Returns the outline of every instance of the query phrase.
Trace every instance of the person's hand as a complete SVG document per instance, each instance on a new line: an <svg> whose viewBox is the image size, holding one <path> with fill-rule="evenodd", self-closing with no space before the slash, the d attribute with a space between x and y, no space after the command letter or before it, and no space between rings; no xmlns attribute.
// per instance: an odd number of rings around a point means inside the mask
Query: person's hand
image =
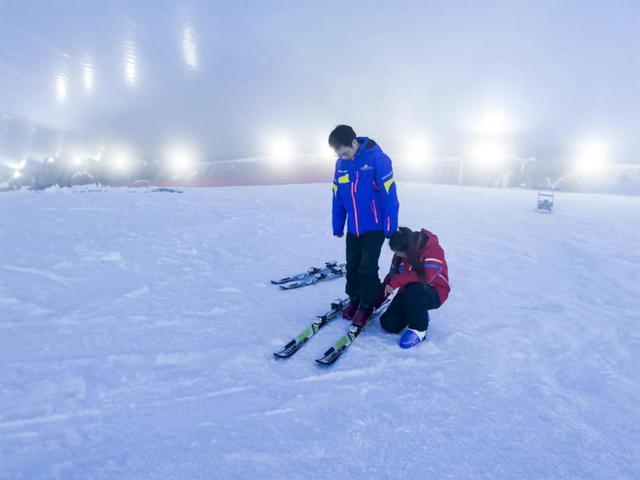
<svg viewBox="0 0 640 480"><path fill-rule="evenodd" d="M338 233L340 234L334 234L334 236L338 238L342 238L343 237L343 233Z"/></svg>
<svg viewBox="0 0 640 480"><path fill-rule="evenodd" d="M387 297L392 294L395 289L390 285L388 284L386 285L385 286L384 293L385 297Z"/></svg>

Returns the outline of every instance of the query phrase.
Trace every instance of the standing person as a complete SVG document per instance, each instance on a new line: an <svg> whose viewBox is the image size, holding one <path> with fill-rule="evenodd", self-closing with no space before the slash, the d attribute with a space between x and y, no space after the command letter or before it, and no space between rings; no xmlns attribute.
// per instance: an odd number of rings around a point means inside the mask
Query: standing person
<svg viewBox="0 0 640 480"><path fill-rule="evenodd" d="M339 125L330 134L328 142L338 156L336 163L333 185L333 203L332 212L333 236L343 237L345 220L347 224L346 253L347 272L346 277L346 292L350 298L350 302L343 312L343 317L358 325L364 325L370 317L380 289L380 280L378 274L378 263L382 245L397 229L399 207L391 160L373 140L366 137L357 137L353 129L346 125Z"/></svg>
<svg viewBox="0 0 640 480"><path fill-rule="evenodd" d="M387 296L399 287L399 291L380 320L382 328L389 333L398 333L408 326L399 343L401 348L410 348L424 340L429 323L429 310L437 309L445 302L450 292L450 286L448 278L448 267L443 250L436 235L424 229L417 233L405 227L401 227L390 239L389 246L394 252L390 270L383 284L384 296Z"/></svg>

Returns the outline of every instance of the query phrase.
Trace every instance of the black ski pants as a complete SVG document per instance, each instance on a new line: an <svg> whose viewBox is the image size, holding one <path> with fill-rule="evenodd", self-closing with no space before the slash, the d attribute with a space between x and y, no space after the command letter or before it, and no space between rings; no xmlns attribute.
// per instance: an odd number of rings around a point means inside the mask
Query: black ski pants
<svg viewBox="0 0 640 480"><path fill-rule="evenodd" d="M378 274L378 264L382 246L385 239L383 231L371 231L358 236L348 232L346 239L346 261L347 265L346 282L346 292L350 297L359 299L361 306L372 308L380 292L380 280Z"/></svg>
<svg viewBox="0 0 640 480"><path fill-rule="evenodd" d="M432 287L423 283L410 283L404 287L404 289L396 295L386 311L381 317L380 322L383 329L390 333L399 333L403 328L408 327L419 331L423 331L427 330L429 323L429 316L428 311L439 308L441 304L436 290Z"/></svg>

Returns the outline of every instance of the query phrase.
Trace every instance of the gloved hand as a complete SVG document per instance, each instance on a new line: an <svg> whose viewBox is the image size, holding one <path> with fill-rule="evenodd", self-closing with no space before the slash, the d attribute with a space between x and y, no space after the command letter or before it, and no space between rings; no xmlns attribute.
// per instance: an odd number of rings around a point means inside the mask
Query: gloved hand
<svg viewBox="0 0 640 480"><path fill-rule="evenodd" d="M384 292L384 296L385 298L392 294L395 289L390 285L389 284L385 284Z"/></svg>

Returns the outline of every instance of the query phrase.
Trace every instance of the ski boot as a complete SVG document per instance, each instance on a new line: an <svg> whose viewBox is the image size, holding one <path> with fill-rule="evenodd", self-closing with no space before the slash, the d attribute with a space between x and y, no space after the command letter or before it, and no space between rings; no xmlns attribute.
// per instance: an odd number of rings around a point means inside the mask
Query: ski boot
<svg viewBox="0 0 640 480"><path fill-rule="evenodd" d="M421 331L415 330L408 328L401 337L399 342L399 346L404 349L407 349L419 344L426 339L426 331Z"/></svg>

